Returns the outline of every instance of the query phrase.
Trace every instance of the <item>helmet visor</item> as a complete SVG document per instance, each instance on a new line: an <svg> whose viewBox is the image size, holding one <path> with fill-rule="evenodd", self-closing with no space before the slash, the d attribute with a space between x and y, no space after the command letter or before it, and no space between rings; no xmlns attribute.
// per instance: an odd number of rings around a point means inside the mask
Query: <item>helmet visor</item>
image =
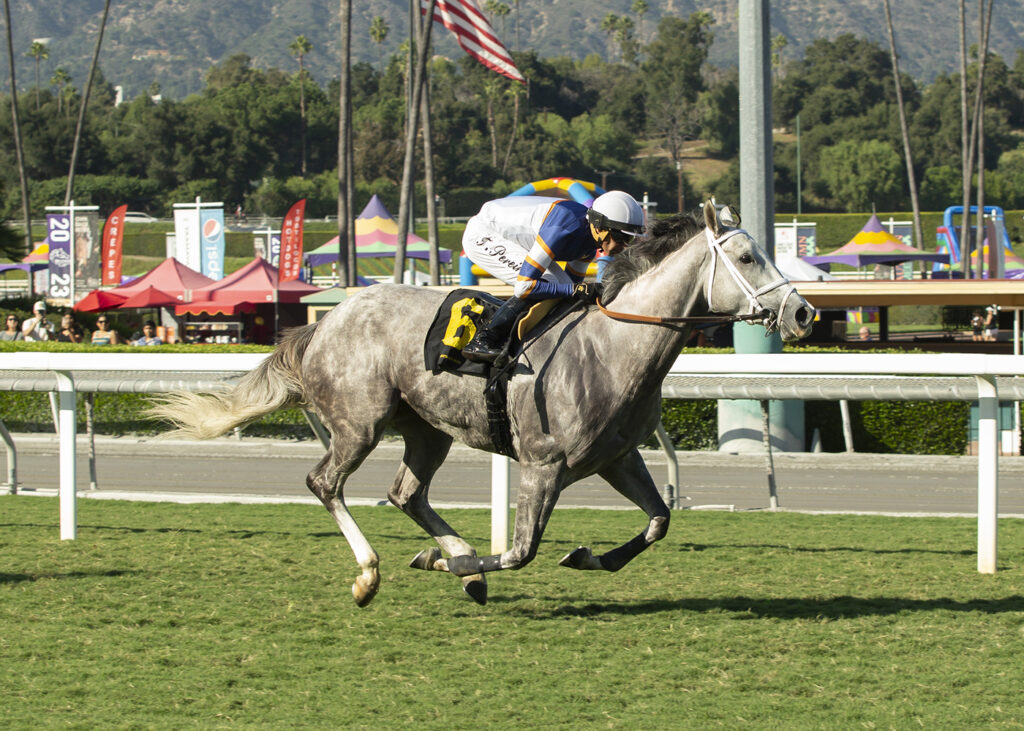
<svg viewBox="0 0 1024 731"><path fill-rule="evenodd" d="M644 232L642 226L610 220L607 216L591 207L587 212L587 221L599 230L617 230L633 236L641 236Z"/></svg>

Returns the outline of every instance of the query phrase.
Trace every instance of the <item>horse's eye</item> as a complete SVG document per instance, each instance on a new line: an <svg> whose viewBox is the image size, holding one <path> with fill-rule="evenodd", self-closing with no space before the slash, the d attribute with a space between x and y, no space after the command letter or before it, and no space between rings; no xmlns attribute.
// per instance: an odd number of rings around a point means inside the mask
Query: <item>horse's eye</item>
<svg viewBox="0 0 1024 731"><path fill-rule="evenodd" d="M740 263L745 264L751 264L754 260L751 254L747 253L743 253L739 258Z"/></svg>

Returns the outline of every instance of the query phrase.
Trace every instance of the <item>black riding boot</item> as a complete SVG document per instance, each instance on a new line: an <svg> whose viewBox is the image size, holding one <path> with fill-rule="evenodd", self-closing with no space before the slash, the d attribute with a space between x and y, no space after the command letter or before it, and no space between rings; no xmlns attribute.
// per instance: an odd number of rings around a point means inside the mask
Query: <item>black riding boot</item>
<svg viewBox="0 0 1024 731"><path fill-rule="evenodd" d="M486 327L478 331L474 338L463 348L462 353L466 359L475 362L493 362L502 351L509 338L513 327L520 317L529 308L529 303L516 297L511 297L497 310Z"/></svg>

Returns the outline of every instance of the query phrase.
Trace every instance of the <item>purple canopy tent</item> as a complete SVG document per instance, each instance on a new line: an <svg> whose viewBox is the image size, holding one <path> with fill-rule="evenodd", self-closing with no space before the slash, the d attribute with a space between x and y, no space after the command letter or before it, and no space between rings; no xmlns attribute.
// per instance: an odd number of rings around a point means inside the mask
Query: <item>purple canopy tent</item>
<svg viewBox="0 0 1024 731"><path fill-rule="evenodd" d="M823 255L802 257L803 261L815 265L827 263L841 263L856 267L861 267L879 264L891 264L909 261L926 261L939 262L948 261L948 256L938 252L924 252L905 244L902 240L885 230L877 216L873 214L858 234L845 245L829 254Z"/></svg>
<svg viewBox="0 0 1024 731"><path fill-rule="evenodd" d="M356 250L356 257L374 257L389 258L394 257L397 251L398 231L397 223L375 193L368 204L355 220ZM307 253L305 258L310 265L315 267L334 262L338 260L339 238L336 236L317 248ZM429 243L420 237L410 232L407 237L406 257L422 259L429 259ZM449 249L439 248L438 253L440 261L446 264L450 262L452 253Z"/></svg>

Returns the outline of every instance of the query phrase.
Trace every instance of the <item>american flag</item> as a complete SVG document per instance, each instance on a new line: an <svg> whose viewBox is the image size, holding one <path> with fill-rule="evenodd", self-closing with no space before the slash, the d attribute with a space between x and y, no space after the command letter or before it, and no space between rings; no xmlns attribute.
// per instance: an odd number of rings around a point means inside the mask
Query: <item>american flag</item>
<svg viewBox="0 0 1024 731"><path fill-rule="evenodd" d="M434 21L440 22L455 35L458 43L467 53L489 69L521 83L525 83L525 79L515 66L511 56L497 37L493 28L481 11L475 0L436 0L434 15ZM427 10L426 3L421 1L421 13L425 14Z"/></svg>

